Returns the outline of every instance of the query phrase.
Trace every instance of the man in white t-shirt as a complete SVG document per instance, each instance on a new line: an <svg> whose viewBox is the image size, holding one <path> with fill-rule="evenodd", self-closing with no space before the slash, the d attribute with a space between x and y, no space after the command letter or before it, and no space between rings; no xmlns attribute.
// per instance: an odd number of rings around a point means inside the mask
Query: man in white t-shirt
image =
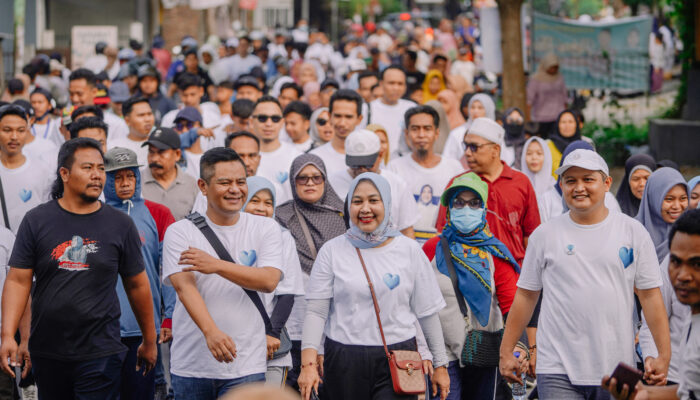
<svg viewBox="0 0 700 400"><path fill-rule="evenodd" d="M94 105L94 99L97 94L96 78L93 72L84 68L79 68L71 73L69 79L69 91L71 104L77 108L86 105ZM108 126L109 130L108 135L111 140L126 137L129 133L129 129L123 119L111 113L104 113L104 121Z"/></svg>
<svg viewBox="0 0 700 400"><path fill-rule="evenodd" d="M402 178L387 169L383 170L379 168L381 161L379 156L381 149L381 144L378 136L371 131L360 129L351 133L345 141L347 170L338 171L328 176L330 184L341 199L345 199L353 179L364 172L374 172L386 178L390 185L392 201L391 223L407 237L414 238L413 226L419 219L415 200L407 185Z"/></svg>
<svg viewBox="0 0 700 400"><path fill-rule="evenodd" d="M411 149L412 153L391 161L387 169L400 177L407 183L417 205L419 218L414 225L415 236L418 241L423 243L438 234L435 226L438 214L440 196L452 177L463 171L461 164L455 160L446 158L434 153L433 144L439 135L439 116L433 108L428 106L416 106L405 112L406 140Z"/></svg>
<svg viewBox="0 0 700 400"><path fill-rule="evenodd" d="M660 356L649 364L652 375L667 374L671 354L669 328L660 289L662 282L658 263L650 236L641 224L624 214L609 212L603 200L612 182L607 165L600 155L590 150L580 149L570 153L556 173L562 177L560 185L570 212L554 218L539 226L530 237L514 301L510 309L500 350L500 373L510 382L523 382L517 372L521 367L513 354L516 343L529 321L542 291L542 301L537 334L537 375L539 396L541 400L570 398L603 399L609 397L600 386L603 375L612 372L619 362L634 365L635 330L633 317L636 292L641 303Z"/></svg>
<svg viewBox="0 0 700 400"><path fill-rule="evenodd" d="M609 380L608 375L603 378L602 385L618 399L627 400L637 399L686 400L700 399L700 210L688 210L674 224L669 235L670 249L670 259L668 265L668 272L669 284L675 292L674 299L690 309L691 313L685 322L680 337L680 346L677 363L680 368L678 385L660 386L647 386L639 383L631 395L625 384L620 394L616 391L617 380Z"/></svg>
<svg viewBox="0 0 700 400"><path fill-rule="evenodd" d="M55 171L56 167L58 150L58 146L50 140L45 139L40 136L35 136L34 131L34 127L30 125L29 134L25 135L25 142L22 151L26 156L37 162L40 162L46 165L50 171ZM25 111L28 120L31 121L34 116L34 110L30 104L30 103L23 100L17 100L14 104L22 107Z"/></svg>
<svg viewBox="0 0 700 400"><path fill-rule="evenodd" d="M329 176L338 171L343 171L347 168L345 162L345 141L349 134L355 130L359 126L362 121L361 109L362 107L362 99L356 91L346 89L342 89L337 91L331 96L329 108L331 126L333 127L334 134L329 142L310 151L310 153L319 156L323 161Z"/></svg>
<svg viewBox="0 0 700 400"><path fill-rule="evenodd" d="M406 128L404 124L404 113L417 104L409 100L401 99L406 91L406 75L404 70L400 66L392 65L382 71L380 77L380 85L382 89L382 96L370 103L370 113L369 124L379 124L386 128L389 141L389 145L391 160L410 151L405 142L401 140L403 130ZM437 195L437 199L441 196Z"/></svg>
<svg viewBox="0 0 700 400"><path fill-rule="evenodd" d="M289 170L294 159L302 153L291 144L279 141L279 134L284 122L280 103L272 96L262 96L256 104L253 113L253 132L260 140L260 161L257 174L271 181L275 186L278 204L281 204L292 199L292 187L289 182Z"/></svg>
<svg viewBox="0 0 700 400"><path fill-rule="evenodd" d="M178 297L173 314L173 341L171 351L171 373L175 398L190 399L215 400L237 385L265 379L267 349L265 325L255 305L243 289L272 293L283 276L282 242L281 229L274 220L241 212L247 196L246 170L242 161L233 150L225 148L215 148L202 155L202 179L198 179L198 186L207 199L207 208L204 217L235 263L220 260L214 248L192 221L185 219L172 224L166 233L163 246L163 282L176 288Z"/></svg>
<svg viewBox="0 0 700 400"><path fill-rule="evenodd" d="M129 134L125 137L121 138L114 138L108 136L107 148L121 147L129 149L136 152L139 165L148 165L148 148L143 146L155 124L155 118L150 104L145 97L131 98L124 102L122 106L123 114L129 130Z"/></svg>
<svg viewBox="0 0 700 400"><path fill-rule="evenodd" d="M311 149L313 142L309 134L310 122L312 111L308 104L300 101L292 101L284 108L283 113L285 124L285 129L287 137L291 140L292 145L299 151L304 153Z"/></svg>
<svg viewBox="0 0 700 400"><path fill-rule="evenodd" d="M34 207L49 200L49 195L51 187L51 177L56 175L42 163L24 155L22 150L27 136L31 135L25 109L17 105L7 105L0 113L0 177L3 189L3 209L2 217L3 225L9 228L15 234L25 214ZM3 215L7 215L7 221Z"/></svg>

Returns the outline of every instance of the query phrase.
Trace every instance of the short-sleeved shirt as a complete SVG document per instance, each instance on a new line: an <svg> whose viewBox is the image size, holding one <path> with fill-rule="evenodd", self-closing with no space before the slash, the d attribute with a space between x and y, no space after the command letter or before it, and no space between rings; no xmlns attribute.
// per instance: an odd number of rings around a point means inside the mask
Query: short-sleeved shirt
<svg viewBox="0 0 700 400"><path fill-rule="evenodd" d="M700 398L700 314L692 315L690 323L685 331L681 345L682 362L680 363L681 367L681 379L677 393L680 400L690 400ZM690 397L692 393L695 397Z"/></svg>
<svg viewBox="0 0 700 400"><path fill-rule="evenodd" d="M384 246L361 250L366 266L374 287L379 306L383 329L387 344L400 343L416 336L416 320L436 313L446 306L431 265L417 242L400 234ZM333 340L347 345L382 346L371 294L358 256L354 247L344 234L329 241L320 249L312 270L306 294L306 299L331 299L331 307L324 334Z"/></svg>
<svg viewBox="0 0 700 400"><path fill-rule="evenodd" d="M639 222L621 213L610 212L603 222L591 225L581 225L574 222L568 213L554 218L537 228L530 238L518 285L522 289L543 292L537 335L538 355L537 374L565 374L574 385L599 385L603 375L611 372L620 361L634 366L634 288L642 290L657 288L663 284L653 244L647 231Z"/></svg>
<svg viewBox="0 0 700 400"><path fill-rule="evenodd" d="M65 210L54 200L37 207L27 213L20 226L10 260L10 267L33 270L37 283L32 295L32 319L29 349L33 356L68 361L100 358L127 350L120 340L120 307L116 289L118 277L127 278L144 271L139 233L134 223L128 215L104 203L99 210L89 214L75 214Z"/></svg>
<svg viewBox="0 0 700 400"><path fill-rule="evenodd" d="M199 190L197 186L196 181L193 177L185 173L181 168L176 166L178 170L176 178L168 188L163 188L153 177L149 168L142 169L142 192L145 199L164 205L169 208L175 220L181 220L192 211Z"/></svg>

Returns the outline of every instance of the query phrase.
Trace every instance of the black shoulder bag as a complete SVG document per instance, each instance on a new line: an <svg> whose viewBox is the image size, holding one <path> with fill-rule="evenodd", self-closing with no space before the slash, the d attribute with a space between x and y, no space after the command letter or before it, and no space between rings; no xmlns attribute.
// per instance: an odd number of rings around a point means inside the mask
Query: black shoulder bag
<svg viewBox="0 0 700 400"><path fill-rule="evenodd" d="M185 217L189 220L199 229L212 246L221 260L229 262L236 263L225 248L215 233L207 223L204 217L198 213L195 212ZM242 288L258 310L264 322L266 334L270 334L272 327L270 319L260 297L256 291ZM287 331L286 327L283 327L280 333L280 347L273 355L272 359L277 359L285 356L292 349L292 343Z"/></svg>
<svg viewBox="0 0 700 400"><path fill-rule="evenodd" d="M466 366L481 367L498 367L500 356L500 347L504 329L494 332L473 329L466 333L465 342L462 350L461 359L462 364ZM440 241L449 274L460 310L465 318L469 315L464 296L459 288L458 280L446 237L441 237Z"/></svg>
<svg viewBox="0 0 700 400"><path fill-rule="evenodd" d="M7 207L5 199L4 192L2 184L2 180L0 178L0 200L2 209L2 213L4 221L5 227L10 230L10 226L8 214Z"/></svg>

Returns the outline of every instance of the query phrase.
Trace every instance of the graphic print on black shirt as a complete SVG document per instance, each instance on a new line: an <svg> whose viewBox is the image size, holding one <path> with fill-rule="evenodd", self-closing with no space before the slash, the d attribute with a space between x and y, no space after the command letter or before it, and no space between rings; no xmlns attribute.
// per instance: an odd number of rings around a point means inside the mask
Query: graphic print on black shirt
<svg viewBox="0 0 700 400"><path fill-rule="evenodd" d="M86 264L88 253L96 253L99 249L95 240L85 239L76 235L69 241L64 242L54 248L51 254L53 259L58 261L59 265L59 268L67 270L80 271L88 270L90 265Z"/></svg>

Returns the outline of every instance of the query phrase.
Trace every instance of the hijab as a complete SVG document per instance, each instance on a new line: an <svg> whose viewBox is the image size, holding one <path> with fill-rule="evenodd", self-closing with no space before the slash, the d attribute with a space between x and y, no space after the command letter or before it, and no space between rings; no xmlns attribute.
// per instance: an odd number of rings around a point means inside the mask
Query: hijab
<svg viewBox="0 0 700 400"><path fill-rule="evenodd" d="M466 122L461 113L459 109L459 104L457 96L453 90L449 89L445 89L438 94L438 100L443 100L439 102L441 102L445 111L449 128L451 130L465 123Z"/></svg>
<svg viewBox="0 0 700 400"><path fill-rule="evenodd" d="M545 140L537 136L533 136L524 143L521 158L520 169L529 179L535 191L537 199L541 199L544 194L545 193L552 188L556 181L551 174L552 166L552 157ZM536 173L529 170L526 161L526 152L532 142L538 142L542 148L544 155L544 161L541 170Z"/></svg>
<svg viewBox="0 0 700 400"><path fill-rule="evenodd" d="M469 100L468 105L468 109L470 109L472 104L477 101L481 103L485 110L485 117L495 121L495 104L491 98L491 97L483 93L479 93L472 96ZM470 114L466 124L468 130L473 122L475 118Z"/></svg>
<svg viewBox="0 0 700 400"><path fill-rule="evenodd" d="M680 184L687 188L686 182L680 172L672 168L666 167L661 167L652 173L649 177L645 187L644 192L636 219L643 224L649 233L656 248L657 257L660 263L669 253L668 242L668 233L671 225L663 220L661 214L661 208L665 197L670 190L675 186Z"/></svg>
<svg viewBox="0 0 700 400"><path fill-rule="evenodd" d="M533 79L540 82L551 83L555 82L563 78L559 70L554 76L546 72L551 67L559 65L559 61L557 57L554 53L547 53L542 59L539 64L536 72L533 76Z"/></svg>
<svg viewBox="0 0 700 400"><path fill-rule="evenodd" d="M505 113L503 114L502 121L505 132L505 142L507 146L515 146L523 144L526 140L524 126L525 121L525 117L523 113L518 107L512 107L507 109ZM507 122L509 115L516 110L521 116L523 121L522 124L515 124Z"/></svg>
<svg viewBox="0 0 700 400"><path fill-rule="evenodd" d="M269 94L277 99L281 93L281 89L284 84L287 83L295 83L294 79L288 76L282 76L276 80L272 86L272 87Z"/></svg>
<svg viewBox="0 0 700 400"><path fill-rule="evenodd" d="M345 234L346 238L356 247L362 249L373 248L380 245L390 238L402 235L390 222L390 214L392 201L391 196L391 189L389 183L385 178L378 174L370 172L365 172L356 177L351 184L347 196L346 203L349 207L356 188L359 183L363 181L368 181L372 183L379 192L383 203L385 212L384 217L377 229L370 233L366 233L354 224L350 217L348 220L350 226Z"/></svg>
<svg viewBox="0 0 700 400"><path fill-rule="evenodd" d="M445 80L443 75L439 70L432 70L428 71L422 85L423 93L423 102L424 104L431 100L436 100L438 95L442 90L446 89ZM432 93L429 89L430 83L433 78L438 78L440 82L440 87L436 93Z"/></svg>
<svg viewBox="0 0 700 400"><path fill-rule="evenodd" d="M312 205L300 199L294 186L292 191L293 199L279 206L276 211L276 219L282 226L290 231L295 240L302 269L305 273L309 274L313 266L314 258L305 237L301 223L298 219L294 208L298 210L309 229L313 243L317 252L329 240L345 233L345 225L342 215L343 203L330 185L324 163L319 157L313 154L302 154L293 161L290 168L289 181L293 186L296 178L304 167L311 165L315 166L324 177L324 192L320 199Z"/></svg>
<svg viewBox="0 0 700 400"><path fill-rule="evenodd" d="M578 122L578 119L575 111L568 109L561 112L558 117L553 128L553 131L549 138L554 144L559 151L563 153L567 146L573 142L581 139L581 134ZM559 122L564 114L569 113L574 117L576 128L574 135L570 137L563 137L559 129Z"/></svg>
<svg viewBox="0 0 700 400"><path fill-rule="evenodd" d="M437 100L432 100L424 104L431 107L437 111L439 118L439 122L438 126L439 130L439 136L435 141L433 147L434 153L441 154L443 150L448 137L451 130L449 125L447 113L441 103Z"/></svg>
<svg viewBox="0 0 700 400"><path fill-rule="evenodd" d="M641 200L636 198L633 194L630 187L630 179L634 172L641 168L651 173L656 169L656 162L653 157L645 154L638 154L629 157L625 164L625 174L617 193L616 198L623 213L634 218L638 213Z"/></svg>
<svg viewBox="0 0 700 400"><path fill-rule="evenodd" d="M489 319L493 289L492 270L493 266L489 261L488 254L508 261L519 274L520 268L507 247L490 232L486 218L488 194L488 186L474 172L468 172L456 178L447 189L441 199L441 204L447 208L447 222L440 236L447 240L450 252L449 256L454 266L458 281L458 286L474 315L482 326L487 326ZM485 211L482 215L482 221L476 229L469 233L461 232L452 224L450 216L450 206L457 195L465 190L469 190L475 193L482 201ZM438 244L435 255L437 269L446 276L450 276L447 264L446 256L443 252L442 245Z"/></svg>
<svg viewBox="0 0 700 400"><path fill-rule="evenodd" d="M259 176L251 176L246 179L248 188L248 195L245 203L242 210L246 210L245 209L252 198L258 193L263 190L268 190L271 196L273 204L273 210L276 206L276 192L274 186L270 181L263 177ZM273 216L274 218L274 211Z"/></svg>
<svg viewBox="0 0 700 400"><path fill-rule="evenodd" d="M316 126L316 122L320 115L325 111L329 111L328 107L321 107L313 111L310 118L310 126L309 133L312 140L314 144L321 145L326 143L321 139L320 135Z"/></svg>
<svg viewBox="0 0 700 400"><path fill-rule="evenodd" d="M559 168L563 165L565 159L569 154L575 150L580 149L584 149L594 151L593 146L589 143L585 141L581 140L577 140L570 143L563 151L561 161L560 159ZM562 191L560 185L561 176L559 176L554 186L561 197L562 195ZM565 210L567 209L565 205Z"/></svg>
<svg viewBox="0 0 700 400"><path fill-rule="evenodd" d="M691 197L691 193L700 182L700 175L693 178L688 181L688 194L689 202ZM700 209L700 201L697 208Z"/></svg>

